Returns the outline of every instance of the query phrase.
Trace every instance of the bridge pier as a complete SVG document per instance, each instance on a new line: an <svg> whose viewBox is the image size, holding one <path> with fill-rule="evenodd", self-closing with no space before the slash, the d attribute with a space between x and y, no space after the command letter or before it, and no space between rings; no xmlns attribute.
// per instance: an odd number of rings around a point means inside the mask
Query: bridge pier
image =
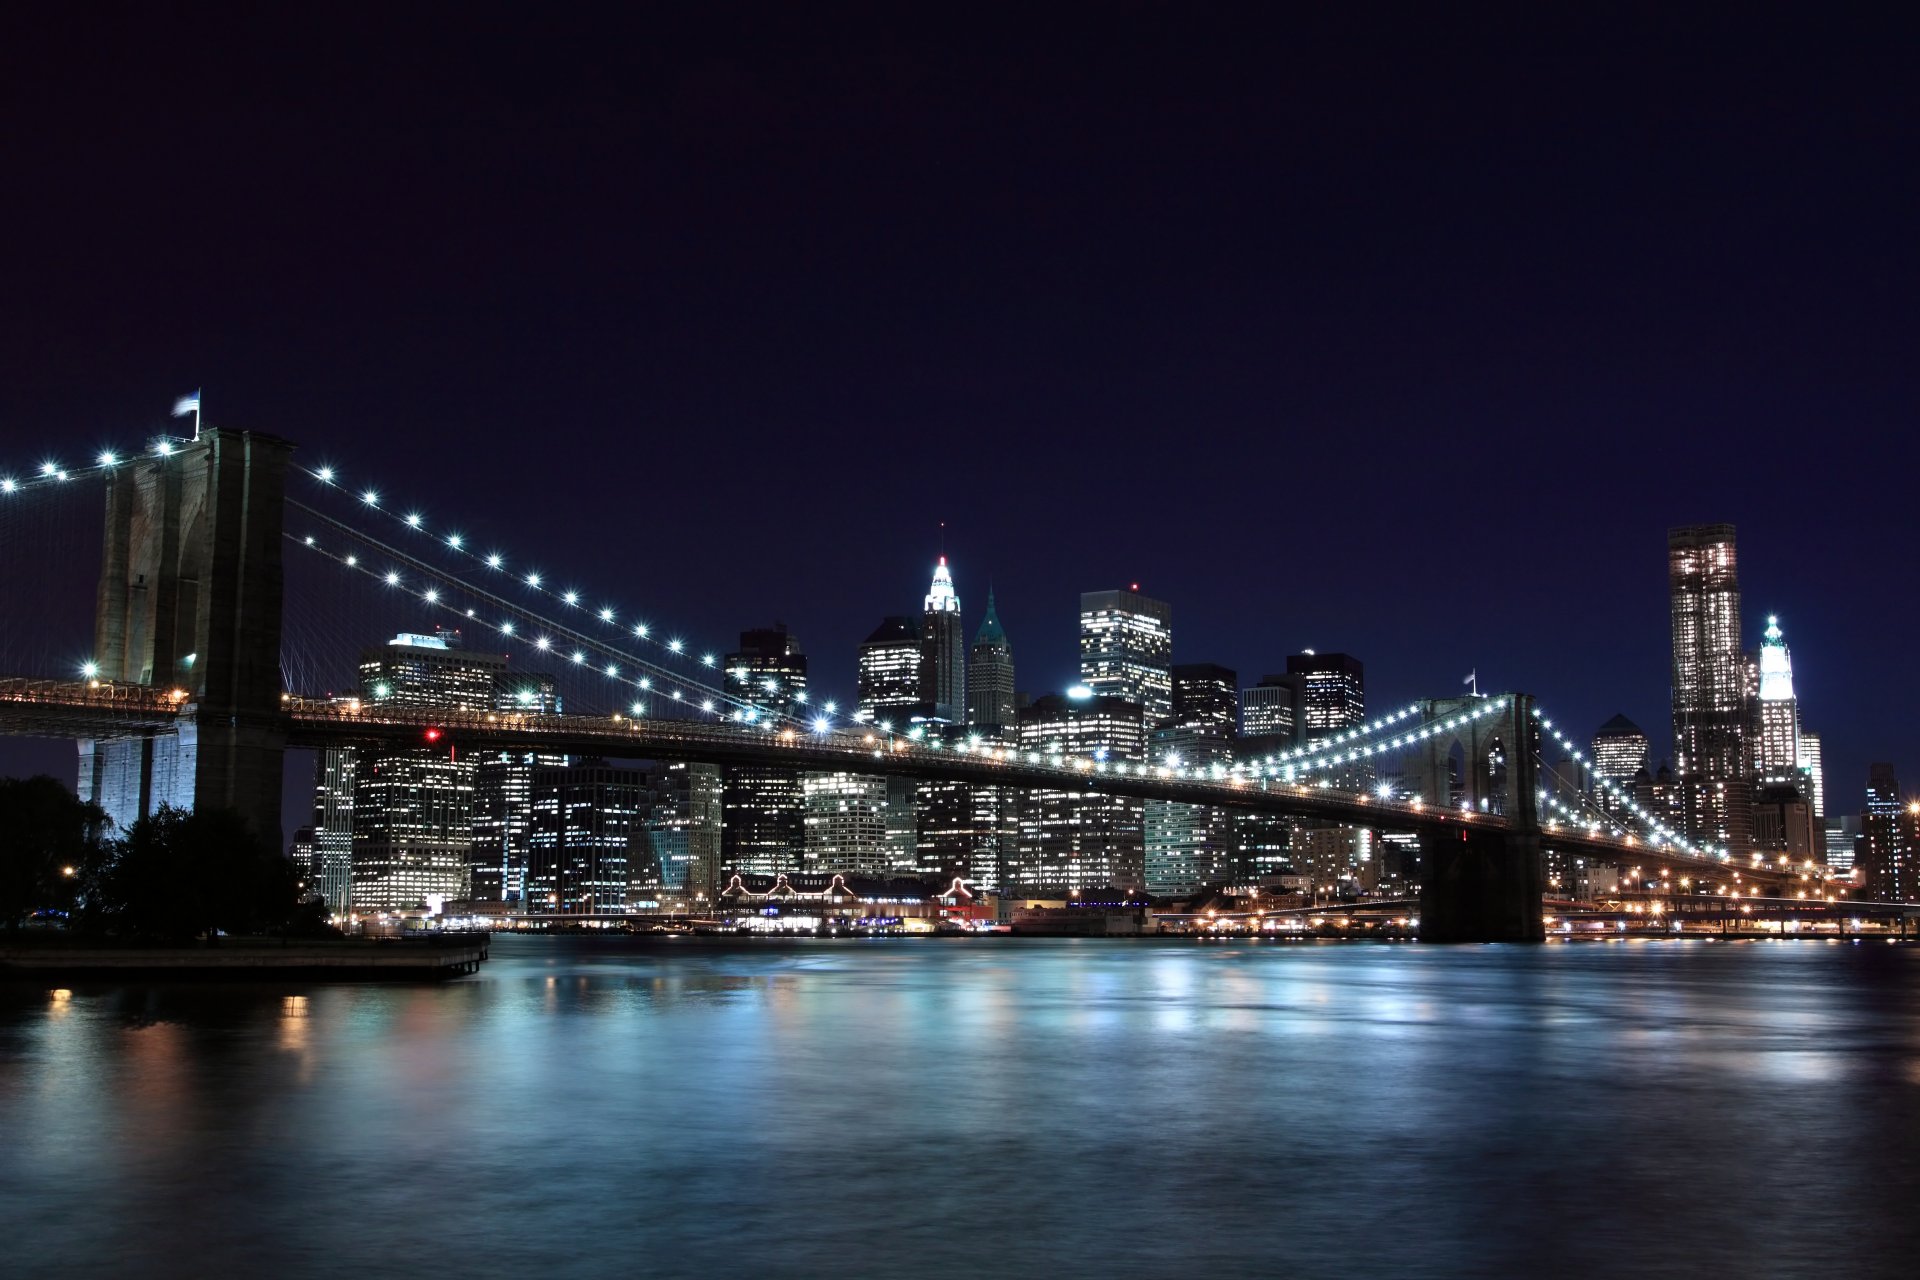
<svg viewBox="0 0 1920 1280"><path fill-rule="evenodd" d="M147 737L106 739L80 743L79 792L124 826L164 804L238 809L275 847L280 843L284 731L279 703L284 479L292 444L260 433L208 429L167 456L150 455L121 465L108 477L103 558L96 607L95 663L101 680L183 690L186 704L179 727Z"/></svg>
<svg viewBox="0 0 1920 1280"><path fill-rule="evenodd" d="M1545 885L1541 840L1536 832L1463 828L1428 832L1422 836L1420 935L1422 942L1544 942L1545 935L1542 901Z"/></svg>

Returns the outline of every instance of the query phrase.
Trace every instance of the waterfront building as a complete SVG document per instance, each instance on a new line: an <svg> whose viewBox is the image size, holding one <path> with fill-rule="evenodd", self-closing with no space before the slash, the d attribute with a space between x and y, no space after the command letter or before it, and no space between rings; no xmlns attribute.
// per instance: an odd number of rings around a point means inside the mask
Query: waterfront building
<svg viewBox="0 0 1920 1280"><path fill-rule="evenodd" d="M835 772L804 774L802 780L805 808L806 863L813 871L882 876L892 870L887 827L888 786L886 777Z"/></svg>
<svg viewBox="0 0 1920 1280"><path fill-rule="evenodd" d="M876 723L885 718L906 724L921 702L922 655L920 631L916 620L903 616L888 616L862 643L859 650L855 720L861 723Z"/></svg>
<svg viewBox="0 0 1920 1280"><path fill-rule="evenodd" d="M331 914L346 914L351 908L354 790L359 751L350 748L326 748L317 752L313 820L315 847L314 884Z"/></svg>
<svg viewBox="0 0 1920 1280"><path fill-rule="evenodd" d="M1186 896L1204 886L1225 884L1237 879L1234 817L1230 810L1155 799L1146 801L1142 818L1146 892L1158 896ZM1217 664L1183 664L1172 667L1171 721L1149 731L1149 760L1186 768L1225 769L1234 762L1237 718L1237 673Z"/></svg>
<svg viewBox="0 0 1920 1280"><path fill-rule="evenodd" d="M1139 593L1136 584L1132 589L1083 592L1080 607L1080 681L1098 697L1117 697L1142 707L1144 726L1162 725L1172 716L1171 641L1171 606Z"/></svg>
<svg viewBox="0 0 1920 1280"><path fill-rule="evenodd" d="M805 868L805 798L798 769L764 765L728 765L723 768L722 854L725 870L771 874ZM727 655L724 668L730 691L758 715L784 718L804 713L808 680L807 660L798 642L778 621L771 627L742 631L739 650Z"/></svg>
<svg viewBox="0 0 1920 1280"><path fill-rule="evenodd" d="M416 749L365 756L356 763L352 795L352 862L350 904L355 913L414 910L469 896L475 760L453 754L432 729ZM442 629L432 635L403 633L387 644L365 651L360 662L360 698L366 706L490 712L508 663L503 655L465 650L458 630Z"/></svg>
<svg viewBox="0 0 1920 1280"><path fill-rule="evenodd" d="M1022 805L1016 867L1010 879L1013 886L1071 891L1112 886L1140 890L1144 877L1143 807L1140 801L1099 791L1091 775L1087 789L1070 791L1034 790ZM1063 695L1050 695L1034 700L1019 716L1019 750L1047 757L1088 756L1099 760L1138 761L1146 751L1141 705L1124 697L1099 695L1082 685Z"/></svg>
<svg viewBox="0 0 1920 1280"><path fill-rule="evenodd" d="M695 902L712 902L718 890L722 856L723 788L721 768L709 764L672 762L650 774L646 830L659 865L665 891L683 893Z"/></svg>
<svg viewBox="0 0 1920 1280"><path fill-rule="evenodd" d="M1681 786L1684 829L1692 838L1729 846L1742 853L1750 843L1749 747L1745 735L1747 667L1741 648L1740 597L1734 526L1725 523L1676 527L1668 533L1668 556L1672 653L1672 712L1676 775Z"/></svg>
<svg viewBox="0 0 1920 1280"><path fill-rule="evenodd" d="M490 751L477 756L468 893L472 901L515 906L523 902L533 810L533 774L537 766L566 764L565 756L519 752ZM495 711L505 714L558 714L562 707L555 680L547 675L514 674L502 676L495 693Z"/></svg>
<svg viewBox="0 0 1920 1280"><path fill-rule="evenodd" d="M985 613L969 654L967 682L967 725L989 738L999 739L1013 736L1016 726L1016 693L1013 651L998 616L994 595L990 588Z"/></svg>
<svg viewBox="0 0 1920 1280"><path fill-rule="evenodd" d="M1157 897L1185 897L1204 887L1226 885L1238 879L1234 814L1226 809L1151 798L1144 802L1143 827L1145 892ZM1206 724L1167 724L1149 732L1149 761L1175 768L1195 768L1224 771L1234 761L1234 739Z"/></svg>
<svg viewBox="0 0 1920 1280"><path fill-rule="evenodd" d="M951 723L963 723L967 707L966 694L967 657L961 607L944 554L939 558L928 593L924 599L920 638L922 655L920 699L931 717Z"/></svg>
<svg viewBox="0 0 1920 1280"><path fill-rule="evenodd" d="M624 914L638 889L657 892L661 878L645 836L646 809L650 796L647 777L638 769L614 766L603 760L588 760L575 764L541 765L533 773L532 823L528 838L525 907L532 912L592 915Z"/></svg>
<svg viewBox="0 0 1920 1280"><path fill-rule="evenodd" d="M1869 900L1896 902L1920 901L1920 803L1910 802L1902 796L1893 765L1886 763L1871 764L1865 806L1860 819L1861 834L1856 870L1863 884L1862 895Z"/></svg>

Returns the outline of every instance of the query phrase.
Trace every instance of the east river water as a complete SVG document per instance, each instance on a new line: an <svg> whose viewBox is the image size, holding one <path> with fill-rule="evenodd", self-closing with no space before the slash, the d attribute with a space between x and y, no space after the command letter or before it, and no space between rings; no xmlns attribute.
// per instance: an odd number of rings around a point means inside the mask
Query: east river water
<svg viewBox="0 0 1920 1280"><path fill-rule="evenodd" d="M1762 1275L1911 1273L1920 1231L1920 950L1881 943L1645 941L1516 948L1073 940L890 940L751 945L502 937L480 975L433 986L304 983L87 985L0 982L0 1274L138 1276L393 1274L566 1276Z"/></svg>

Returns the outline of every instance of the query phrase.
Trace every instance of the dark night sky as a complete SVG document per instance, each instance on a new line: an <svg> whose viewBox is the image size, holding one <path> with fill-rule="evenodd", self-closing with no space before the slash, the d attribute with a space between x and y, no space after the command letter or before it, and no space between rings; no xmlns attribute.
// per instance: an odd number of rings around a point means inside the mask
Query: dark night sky
<svg viewBox="0 0 1920 1280"><path fill-rule="evenodd" d="M1177 660L1227 662L1251 680L1303 645L1361 655L1375 706L1454 689L1473 666L1487 689L1526 688L1583 730L1622 710L1664 740L1668 691L1664 532L1674 522L1738 523L1749 643L1776 609L1794 648L1806 724L1825 734L1834 807L1854 805L1869 759L1894 758L1920 784L1912 646L1920 223L1913 11L1517 6L1479 13L1283 7L1111 4L1084 9L729 7L723 16L484 13L482 7L216 16L181 6L101 18L61 5L10 14L0 46L7 268L0 284L0 467L151 435L178 394L203 385L210 422L266 430L615 600L720 648L742 627L786 619L812 654L816 683L851 692L854 647L885 613L917 610L944 521L971 632L992 578L1026 688L1043 693L1073 678L1077 592L1135 581L1174 604Z"/></svg>

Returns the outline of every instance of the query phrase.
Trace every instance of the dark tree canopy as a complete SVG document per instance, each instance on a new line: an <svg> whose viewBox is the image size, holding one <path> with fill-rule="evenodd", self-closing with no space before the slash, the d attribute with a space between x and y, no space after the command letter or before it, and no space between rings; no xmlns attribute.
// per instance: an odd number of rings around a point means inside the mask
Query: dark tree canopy
<svg viewBox="0 0 1920 1280"><path fill-rule="evenodd" d="M96 806L82 802L60 781L45 775L22 779L0 779L0 925L14 929L26 918L40 911L68 911L73 907L80 886L96 874L103 856L102 836L108 820Z"/></svg>
<svg viewBox="0 0 1920 1280"><path fill-rule="evenodd" d="M283 929L303 917L299 873L281 853L259 837L238 813L222 809L183 810L166 807L134 824L117 844L113 859L88 894L88 922L125 934L183 939L206 933L254 934Z"/></svg>

